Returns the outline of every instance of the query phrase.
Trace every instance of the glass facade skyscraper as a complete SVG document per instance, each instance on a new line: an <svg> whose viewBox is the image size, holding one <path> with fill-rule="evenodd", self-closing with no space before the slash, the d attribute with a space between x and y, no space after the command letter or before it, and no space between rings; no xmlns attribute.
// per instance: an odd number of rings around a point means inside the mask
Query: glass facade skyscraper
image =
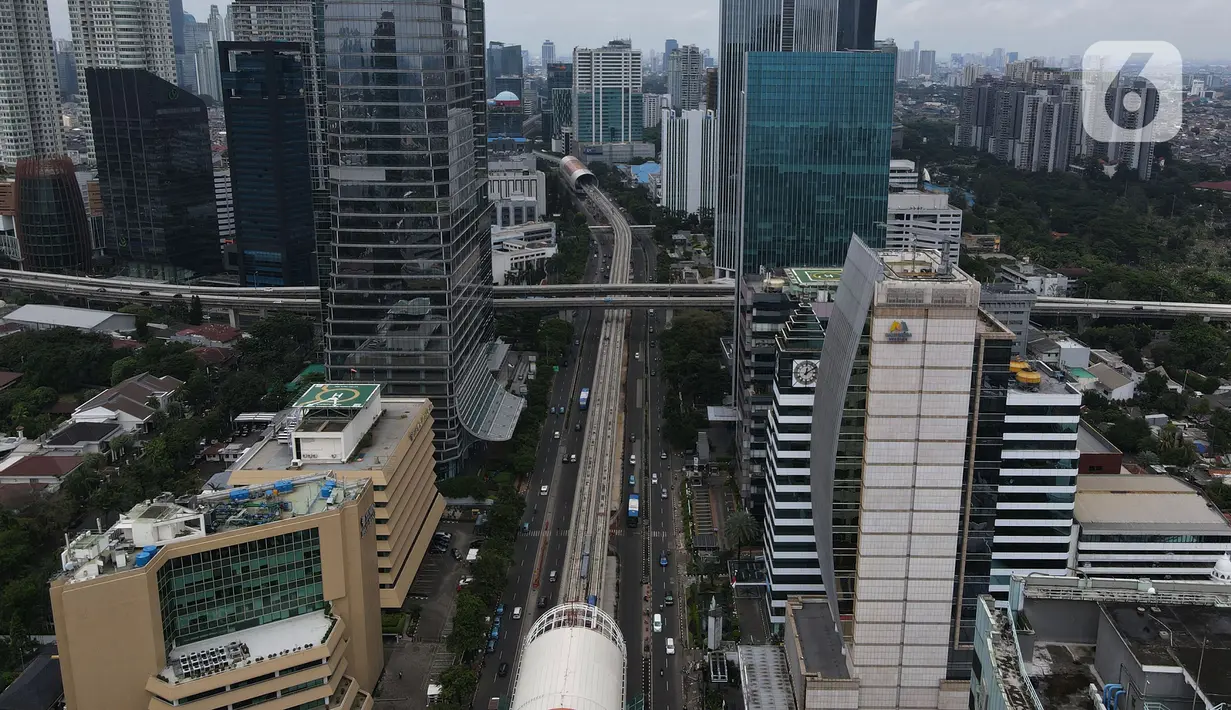
<svg viewBox="0 0 1231 710"><path fill-rule="evenodd" d="M740 204L740 179L742 167L742 146L744 74L744 55L749 52L831 51L836 49L838 29L838 0L722 0L720 8L721 64L729 69L719 72L718 105L719 134L718 143L718 198L715 216L715 276L729 278L736 277L739 268Z"/></svg>
<svg viewBox="0 0 1231 710"><path fill-rule="evenodd" d="M432 399L436 450L440 475L456 475L469 446L478 440L508 440L524 402L501 389L488 370L492 324L491 302L490 207L476 154L486 134L477 129L471 29L481 31L482 13L461 0L446 4L417 0L393 4L363 0L339 0L326 4L324 20L329 168L334 232L331 279L325 337L326 365L331 381L380 382L391 396L422 396Z"/></svg>
<svg viewBox="0 0 1231 710"><path fill-rule="evenodd" d="M241 284L249 286L300 286L316 284L314 223L304 53L302 45L288 42L221 42L219 49L236 223L236 238Z"/></svg>
<svg viewBox="0 0 1231 710"><path fill-rule="evenodd" d="M81 273L89 270L92 258L89 223L73 164L67 155L43 158L27 158L19 160L16 167L16 231L21 259L20 268L26 271L61 273Z"/></svg>
<svg viewBox="0 0 1231 710"><path fill-rule="evenodd" d="M747 54L742 170L741 273L754 273L761 269L838 266L843 263L852 234L859 234L873 249L884 245L893 106L893 61L890 55L874 52L752 52Z"/></svg>
<svg viewBox="0 0 1231 710"><path fill-rule="evenodd" d="M126 275L175 282L221 270L221 261L211 144L205 103L199 98L144 69L89 69L85 71L106 235L105 250Z"/></svg>

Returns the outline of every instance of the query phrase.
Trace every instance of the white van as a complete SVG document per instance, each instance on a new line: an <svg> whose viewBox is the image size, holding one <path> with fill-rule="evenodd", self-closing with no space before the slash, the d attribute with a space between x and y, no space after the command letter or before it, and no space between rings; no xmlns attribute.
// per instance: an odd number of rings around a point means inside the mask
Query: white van
<svg viewBox="0 0 1231 710"><path fill-rule="evenodd" d="M657 633L661 633L663 629L663 624L661 615L657 613L653 615L653 620L652 624L653 632Z"/></svg>
<svg viewBox="0 0 1231 710"><path fill-rule="evenodd" d="M668 637L666 640L666 655L675 655L675 646L673 637Z"/></svg>
<svg viewBox="0 0 1231 710"><path fill-rule="evenodd" d="M515 620L521 619L522 615L522 607L519 606L514 608L512 614L512 618Z"/></svg>
<svg viewBox="0 0 1231 710"><path fill-rule="evenodd" d="M553 583L557 581L557 571L553 570L549 572L549 581Z"/></svg>

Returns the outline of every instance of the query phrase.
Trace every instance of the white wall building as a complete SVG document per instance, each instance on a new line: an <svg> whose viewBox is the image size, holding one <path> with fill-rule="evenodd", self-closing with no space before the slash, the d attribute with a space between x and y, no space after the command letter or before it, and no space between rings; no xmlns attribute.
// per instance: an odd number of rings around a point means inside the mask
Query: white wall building
<svg viewBox="0 0 1231 710"><path fill-rule="evenodd" d="M526 271L542 268L546 262L557 253L556 226L554 222L532 222L504 228L494 227L491 234L492 252L492 264L493 284L498 285L505 285L519 282L518 277Z"/></svg>
<svg viewBox="0 0 1231 710"><path fill-rule="evenodd" d="M661 163L662 167L660 205L671 210L693 214L702 209L714 210L717 184L717 143L718 125L713 111L691 110L680 113L665 108L662 112L661 147Z"/></svg>
<svg viewBox="0 0 1231 710"><path fill-rule="evenodd" d="M1080 454L1078 442L1082 394L1072 383L1062 379L1063 375L1039 362L1028 364L1019 361L1012 364L1014 369L1007 397L996 508L996 528L993 544L990 591L1002 605L1006 602L1011 575L1036 572L1053 575L1066 575L1070 550L1074 538L1073 513Z"/></svg>
<svg viewBox="0 0 1231 710"><path fill-rule="evenodd" d="M86 69L93 68L144 69L171 83L177 83L176 63L168 0L68 0L68 5L80 95L88 96ZM82 113L82 127L87 137L90 157L93 158L93 139L89 111Z"/></svg>
<svg viewBox="0 0 1231 710"><path fill-rule="evenodd" d="M1049 268L1033 263L1029 257L1024 257L1020 261L1001 265L999 273L1004 280L1018 285L1040 296L1059 297L1067 297L1071 282L1067 276Z"/></svg>
<svg viewBox="0 0 1231 710"><path fill-rule="evenodd" d="M489 198L494 205L493 224L499 228L540 221L546 214L546 178L543 172L533 169L493 169L489 172L488 181Z"/></svg>
<svg viewBox="0 0 1231 710"><path fill-rule="evenodd" d="M615 40L602 48L575 48L573 54L573 124L577 141L584 143L603 142L631 142L639 139L643 123L642 108L640 101L643 85L642 53L623 40Z"/></svg>
<svg viewBox="0 0 1231 710"><path fill-rule="evenodd" d="M889 184L891 192L899 190L917 190L919 186L919 173L914 161L902 159L892 159L889 170L890 176Z"/></svg>
<svg viewBox="0 0 1231 710"><path fill-rule="evenodd" d="M63 154L65 150L59 98L59 83L52 42L47 0L0 0L0 90L0 166L13 168L19 159Z"/></svg>
<svg viewBox="0 0 1231 710"><path fill-rule="evenodd" d="M947 254L953 265L958 262L961 244L962 211L949 206L948 195L911 190L903 192L893 192L889 193L886 238L886 248L908 250L913 246L918 249L933 249Z"/></svg>

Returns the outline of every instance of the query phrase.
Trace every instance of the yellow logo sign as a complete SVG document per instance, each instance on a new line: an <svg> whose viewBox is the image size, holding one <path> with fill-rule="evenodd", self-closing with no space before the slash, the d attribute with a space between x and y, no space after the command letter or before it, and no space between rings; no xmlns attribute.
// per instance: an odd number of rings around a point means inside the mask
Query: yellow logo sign
<svg viewBox="0 0 1231 710"><path fill-rule="evenodd" d="M887 333L887 340L890 342L904 342L910 339L911 335L909 327L905 321L898 321L894 320L891 324Z"/></svg>

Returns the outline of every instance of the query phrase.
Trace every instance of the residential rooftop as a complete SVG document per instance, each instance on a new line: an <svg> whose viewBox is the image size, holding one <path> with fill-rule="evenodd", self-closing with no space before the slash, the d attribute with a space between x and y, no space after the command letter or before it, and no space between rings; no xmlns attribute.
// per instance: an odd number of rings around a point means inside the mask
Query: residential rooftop
<svg viewBox="0 0 1231 710"><path fill-rule="evenodd" d="M1195 534L1204 531L1227 533L1231 526L1203 495L1180 480L1166 475L1080 474L1077 478L1074 517L1086 532L1096 533L1122 530L1160 534L1171 532Z"/></svg>
<svg viewBox="0 0 1231 710"><path fill-rule="evenodd" d="M1056 395L1072 395L1080 397L1080 393L1062 370L1053 369L1041 361L1035 361L1015 360L1011 367L1015 368L1009 382L1011 391L1026 393L1038 393ZM1033 373L1036 377L1028 373Z"/></svg>
<svg viewBox="0 0 1231 710"><path fill-rule="evenodd" d="M232 532L265 524L333 510L358 497L367 485L367 479L343 481L322 473L314 473L260 485L207 492L176 498L168 493L136 505L106 531L88 531L80 533L61 551L62 573L68 583L87 581L98 577L143 567L166 544Z"/></svg>

